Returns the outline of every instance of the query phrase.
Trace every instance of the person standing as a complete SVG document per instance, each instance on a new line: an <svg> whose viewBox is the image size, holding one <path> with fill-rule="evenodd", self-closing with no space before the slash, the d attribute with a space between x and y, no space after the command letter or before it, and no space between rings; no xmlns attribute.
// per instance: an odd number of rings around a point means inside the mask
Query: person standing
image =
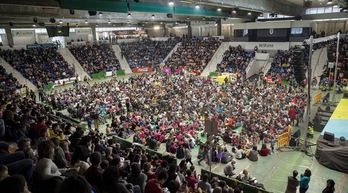
<svg viewBox="0 0 348 193"><path fill-rule="evenodd" d="M334 193L335 190L334 185L335 187L335 183L332 179L328 179L327 182L326 188L321 192L324 193Z"/></svg>
<svg viewBox="0 0 348 193"><path fill-rule="evenodd" d="M311 170L307 168L304 173L303 175L302 173L299 181L300 189L300 193L304 193L309 189L309 185L311 173Z"/></svg>
<svg viewBox="0 0 348 193"><path fill-rule="evenodd" d="M292 176L288 176L287 187L285 193L296 193L297 187L299 186L299 182L297 178L298 173L295 169L293 172L293 175Z"/></svg>

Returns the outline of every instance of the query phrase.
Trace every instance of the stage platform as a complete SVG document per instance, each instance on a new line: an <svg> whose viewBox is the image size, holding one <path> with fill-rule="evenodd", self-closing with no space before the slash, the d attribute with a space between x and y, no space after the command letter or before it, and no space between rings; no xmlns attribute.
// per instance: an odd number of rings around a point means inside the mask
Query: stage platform
<svg viewBox="0 0 348 193"><path fill-rule="evenodd" d="M315 155L319 163L329 168L343 172L348 173L348 113L348 98L342 98L336 108L322 132L320 136L317 141L317 149ZM334 141L329 141L323 138L326 131L327 132L334 134ZM341 142L340 137L344 137L346 140Z"/></svg>

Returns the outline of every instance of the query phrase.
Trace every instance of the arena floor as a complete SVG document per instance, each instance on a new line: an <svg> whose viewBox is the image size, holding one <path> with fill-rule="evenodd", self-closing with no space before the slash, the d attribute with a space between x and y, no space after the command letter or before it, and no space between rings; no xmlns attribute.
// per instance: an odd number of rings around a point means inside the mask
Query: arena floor
<svg viewBox="0 0 348 193"><path fill-rule="evenodd" d="M301 151L296 151L292 149L282 149L282 151L275 150L274 154L264 157L259 156L259 160L256 162L252 162L247 159L241 160L237 160L235 173L240 173L243 169L248 169L251 175L255 177L259 183L263 183L266 189L271 192L278 193L284 193L287 185L287 176L292 175L292 170L297 170L300 174L303 173L306 168L308 168L312 171L312 175L309 188L308 193L321 193L324 188L325 188L327 179L333 179L336 183L335 187L336 189L335 193L348 193L347 174L335 171L327 168L319 164L315 158L308 155ZM198 148L196 147L193 151L193 162L198 172L202 168L209 170L209 166L203 162L198 166L197 159ZM213 163L211 168L213 173L223 174L224 164L215 164ZM309 142L315 143L320 134L321 133L315 131L314 138L309 140ZM301 128L302 138L305 138L305 132L300 123L300 127L294 127L293 132ZM315 154L315 145L309 147L308 152ZM315 115L318 106L313 106L311 116ZM105 78L107 79L94 80L89 83L92 83L108 80L111 78ZM165 147L163 143L158 151L161 152L165 152ZM123 76L119 76L118 79L126 79L131 75L125 75ZM336 95L336 102L343 96L341 95ZM105 125L101 125L101 132L105 131ZM228 146L228 149L231 153L232 146ZM317 90L313 90L313 97ZM70 87L73 85L68 85L65 87ZM62 89L58 87L54 89ZM127 140L132 140L132 137ZM109 123L111 120L107 120Z"/></svg>

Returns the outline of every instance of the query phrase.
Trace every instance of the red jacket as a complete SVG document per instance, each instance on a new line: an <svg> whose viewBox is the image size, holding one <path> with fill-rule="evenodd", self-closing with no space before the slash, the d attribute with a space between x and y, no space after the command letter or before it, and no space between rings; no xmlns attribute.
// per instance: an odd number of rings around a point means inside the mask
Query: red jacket
<svg viewBox="0 0 348 193"><path fill-rule="evenodd" d="M145 189L144 193L163 193L162 189L156 179L152 179L148 181L145 187Z"/></svg>
<svg viewBox="0 0 348 193"><path fill-rule="evenodd" d="M296 119L296 110L294 108L290 108L288 111L288 114L289 118L293 120Z"/></svg>
<svg viewBox="0 0 348 193"><path fill-rule="evenodd" d="M268 148L261 148L259 151L260 156L268 156L270 151Z"/></svg>

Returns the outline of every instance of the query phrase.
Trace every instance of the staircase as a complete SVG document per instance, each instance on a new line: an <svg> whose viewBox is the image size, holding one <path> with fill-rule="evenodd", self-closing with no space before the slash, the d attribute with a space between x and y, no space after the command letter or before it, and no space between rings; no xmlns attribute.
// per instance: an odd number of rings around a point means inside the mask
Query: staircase
<svg viewBox="0 0 348 193"><path fill-rule="evenodd" d="M209 73L212 72L216 71L217 67L217 63L218 64L222 61L224 52L229 48L230 44L230 42L223 42L215 53L210 61L203 71L202 70L201 76L209 76Z"/></svg>
<svg viewBox="0 0 348 193"><path fill-rule="evenodd" d="M125 70L125 74L129 74L133 73L128 63L125 58L126 57L122 57L121 53L121 49L120 49L119 45L112 45L112 49L113 49L116 56L120 63L121 67L121 69Z"/></svg>
<svg viewBox="0 0 348 193"><path fill-rule="evenodd" d="M67 63L72 66L74 66L75 71L78 75L80 78L81 81L82 79L83 81L84 77L88 77L89 80L91 78L88 74L83 68L77 60L71 53L68 48L59 48L58 51L62 56Z"/></svg>
<svg viewBox="0 0 348 193"><path fill-rule="evenodd" d="M172 54L176 52L179 46L181 46L182 43L180 42L178 43L177 43L175 47L171 50L164 60L163 62L167 61L172 55Z"/></svg>
<svg viewBox="0 0 348 193"><path fill-rule="evenodd" d="M33 84L27 79L19 72L15 69L8 63L4 60L5 59L0 58L0 65L4 67L7 73L12 73L13 77L15 77L18 81L20 84L28 86L29 90L33 90L34 92L38 90L36 86Z"/></svg>
<svg viewBox="0 0 348 193"><path fill-rule="evenodd" d="M321 75L322 75L323 69L324 65L325 66L328 59L327 54L327 47L325 47L315 51L312 56L312 77L318 77ZM318 78L316 79L320 80Z"/></svg>

